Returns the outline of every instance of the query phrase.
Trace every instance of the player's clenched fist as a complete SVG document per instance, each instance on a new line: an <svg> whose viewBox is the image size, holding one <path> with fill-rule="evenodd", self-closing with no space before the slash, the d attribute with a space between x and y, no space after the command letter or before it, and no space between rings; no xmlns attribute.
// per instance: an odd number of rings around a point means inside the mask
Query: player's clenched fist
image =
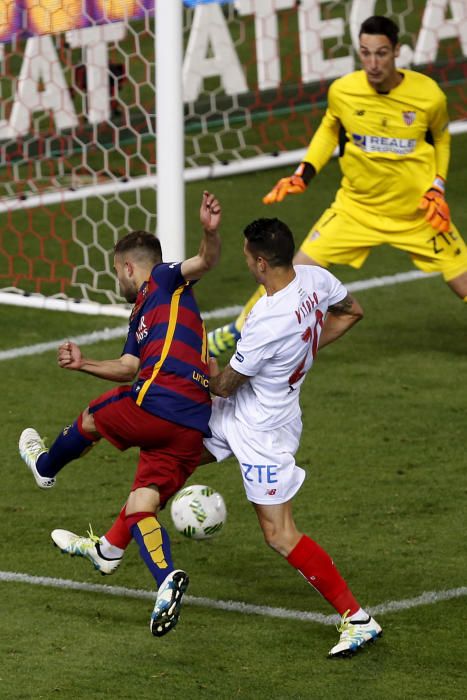
<svg viewBox="0 0 467 700"><path fill-rule="evenodd" d="M59 346L57 353L57 360L60 367L68 369L76 370L80 369L82 357L80 349L76 344L69 341L66 341Z"/></svg>
<svg viewBox="0 0 467 700"><path fill-rule="evenodd" d="M437 232L448 232L450 228L450 212L449 207L445 199L444 190L444 182L441 178L437 177L432 187L425 193L420 202L419 208L426 211L425 218Z"/></svg>
<svg viewBox="0 0 467 700"><path fill-rule="evenodd" d="M269 204L282 201L288 194L296 194L303 193L307 186L302 178L299 175L295 174L292 176L280 179L274 187L268 194L264 196L262 200L264 204Z"/></svg>

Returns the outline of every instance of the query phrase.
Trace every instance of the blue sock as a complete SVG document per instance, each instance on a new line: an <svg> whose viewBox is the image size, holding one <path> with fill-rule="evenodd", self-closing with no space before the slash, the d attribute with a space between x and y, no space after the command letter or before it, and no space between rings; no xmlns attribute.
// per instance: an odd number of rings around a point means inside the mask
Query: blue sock
<svg viewBox="0 0 467 700"><path fill-rule="evenodd" d="M69 462L78 458L88 449L93 445L95 441L83 435L78 428L78 421L76 421L70 426L65 427L55 440L48 452L42 454L37 460L36 467L40 475L46 477L55 477L58 472Z"/></svg>
<svg viewBox="0 0 467 700"><path fill-rule="evenodd" d="M145 513L136 513L126 516L126 521L133 537L139 546L140 554L147 566L156 581L158 588L162 584L165 579L174 569L172 559L170 541L168 533L161 525L153 513Z"/></svg>

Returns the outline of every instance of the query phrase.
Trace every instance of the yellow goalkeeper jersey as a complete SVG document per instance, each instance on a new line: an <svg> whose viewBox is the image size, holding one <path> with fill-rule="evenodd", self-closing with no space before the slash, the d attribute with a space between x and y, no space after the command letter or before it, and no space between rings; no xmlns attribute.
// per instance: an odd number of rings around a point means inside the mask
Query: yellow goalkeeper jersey
<svg viewBox="0 0 467 700"><path fill-rule="evenodd" d="M373 214L401 218L412 218L420 214L417 209L421 196L431 185L437 174L446 177L449 162L450 142L446 96L431 78L412 70L398 70L403 76L401 83L387 94L378 93L368 82L364 70L351 73L333 82L329 89L327 111L307 150L304 161L311 163L318 173L326 163L345 133L345 145L339 161L343 176L336 200L340 205L370 208Z"/></svg>

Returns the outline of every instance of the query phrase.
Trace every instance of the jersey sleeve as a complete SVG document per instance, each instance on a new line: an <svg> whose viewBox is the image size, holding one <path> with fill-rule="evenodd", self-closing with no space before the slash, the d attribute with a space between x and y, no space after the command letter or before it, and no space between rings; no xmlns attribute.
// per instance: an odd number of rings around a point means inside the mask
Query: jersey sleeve
<svg viewBox="0 0 467 700"><path fill-rule="evenodd" d="M138 316L134 321L130 321L129 327L126 340L122 351L121 355L129 354L134 356L138 358L140 357L139 348L136 338L136 332L138 320Z"/></svg>
<svg viewBox="0 0 467 700"><path fill-rule="evenodd" d="M237 372L246 376L252 377L258 374L265 362L275 355L275 342L268 330L264 322L255 322L254 318L250 318L247 323L243 326L241 338L237 343L236 351L230 361L230 366Z"/></svg>
<svg viewBox="0 0 467 700"><path fill-rule="evenodd" d="M153 279L157 285L165 289L171 293L181 286L185 284L186 282L181 272L181 262L175 263L160 263L154 267L151 274Z"/></svg>
<svg viewBox="0 0 467 700"><path fill-rule="evenodd" d="M317 173L324 167L331 157L338 144L339 138L339 132L341 123L338 114L338 103L337 90L334 82L330 87L328 93L328 106L325 114L321 122L308 147L303 161L311 164Z"/></svg>
<svg viewBox="0 0 467 700"><path fill-rule="evenodd" d="M436 166L436 173L446 179L448 170L450 155L450 134L448 129L449 121L449 117L447 107L447 100L445 95L437 85L435 85L435 91L433 103L429 115L429 125L433 138L435 152Z"/></svg>
<svg viewBox="0 0 467 700"><path fill-rule="evenodd" d="M348 294L348 291L344 285L331 273L327 270L322 270L326 274L328 287L328 306L332 306L336 304L345 299Z"/></svg>

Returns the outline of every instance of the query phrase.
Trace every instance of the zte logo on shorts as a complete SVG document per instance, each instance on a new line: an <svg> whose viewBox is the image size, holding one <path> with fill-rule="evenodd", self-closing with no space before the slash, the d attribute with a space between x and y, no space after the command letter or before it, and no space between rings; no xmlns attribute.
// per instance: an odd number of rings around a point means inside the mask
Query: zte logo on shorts
<svg viewBox="0 0 467 700"><path fill-rule="evenodd" d="M277 465L257 465L245 463L240 463L243 471L244 479L249 482L255 482L261 484L265 483L269 484L278 482L277 475Z"/></svg>
<svg viewBox="0 0 467 700"><path fill-rule="evenodd" d="M241 353L237 352L235 354L235 358L238 362L242 363L244 361L244 357Z"/></svg>

